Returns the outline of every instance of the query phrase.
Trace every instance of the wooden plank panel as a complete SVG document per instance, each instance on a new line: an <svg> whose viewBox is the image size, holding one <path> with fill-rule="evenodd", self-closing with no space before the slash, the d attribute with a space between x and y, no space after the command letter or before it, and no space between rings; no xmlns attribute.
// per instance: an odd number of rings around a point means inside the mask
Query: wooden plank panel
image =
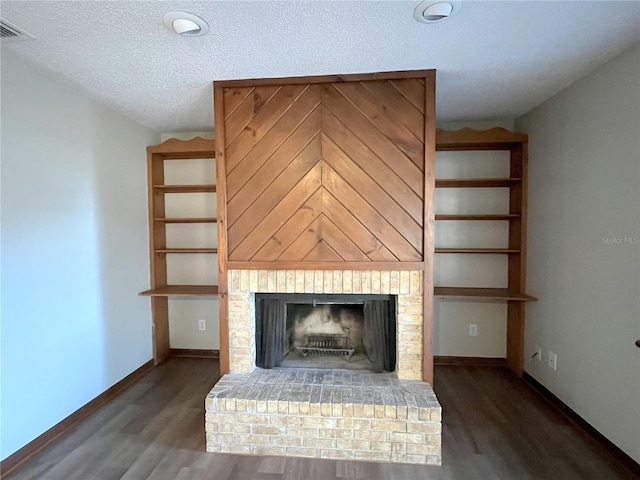
<svg viewBox="0 0 640 480"><path fill-rule="evenodd" d="M320 140L316 135L320 131L321 121L320 111L317 107L314 113L310 115L282 145L274 154L264 161L255 174L244 183L228 202L228 216L229 226L233 224L258 197L271 189L271 184L286 168L297 168L297 162L306 162L319 159L321 154ZM236 177L239 184L242 176L239 170Z"/></svg>
<svg viewBox="0 0 640 480"><path fill-rule="evenodd" d="M249 124L273 96L278 92L281 87L273 86L265 86L261 87L256 87L251 94L247 96L231 115L228 116L225 121L225 140L228 145L232 143L236 138Z"/></svg>
<svg viewBox="0 0 640 480"><path fill-rule="evenodd" d="M323 215L321 218L322 220L322 239L340 258L346 261L369 261L368 257L362 252L358 246L327 217Z"/></svg>
<svg viewBox="0 0 640 480"><path fill-rule="evenodd" d="M303 260L305 262L330 262L341 261L342 259L326 242L320 241L312 251L307 254Z"/></svg>
<svg viewBox="0 0 640 480"><path fill-rule="evenodd" d="M417 251L421 251L422 247L423 235L421 226L410 217L398 204L346 155L327 137L323 135L322 144L323 160L346 182L381 216L393 225L394 229L408 241Z"/></svg>
<svg viewBox="0 0 640 480"><path fill-rule="evenodd" d="M411 261L423 259L421 253L417 250L382 216L372 207L347 183L332 169L327 166L322 171L322 185L360 220L399 260L404 261Z"/></svg>
<svg viewBox="0 0 640 480"><path fill-rule="evenodd" d="M422 144L424 141L424 115L404 96L388 81L369 81L361 83L376 99L379 103L408 129Z"/></svg>
<svg viewBox="0 0 640 480"><path fill-rule="evenodd" d="M322 208L322 191L318 190L308 201L304 203L286 223L273 235L267 241L256 254L252 257L252 261L275 261L282 253L302 232L305 228L309 225L321 214Z"/></svg>
<svg viewBox="0 0 640 480"><path fill-rule="evenodd" d="M232 143L227 142L227 150L226 152L228 173L232 172L245 157L289 109L296 101L305 90L305 86L288 86L280 89L275 96L259 114L255 117Z"/></svg>
<svg viewBox="0 0 640 480"><path fill-rule="evenodd" d="M321 218L319 217L306 227L302 233L290 244L278 258L281 261L302 261L306 255L314 249L322 239L322 231Z"/></svg>
<svg viewBox="0 0 640 480"><path fill-rule="evenodd" d="M233 171L228 172L227 183L228 194L230 199L234 196L242 185L263 165L264 161L276 152L281 145L285 142L314 110L321 100L317 88L307 90L275 124L265 134L252 148Z"/></svg>
<svg viewBox="0 0 640 480"><path fill-rule="evenodd" d="M223 99L224 105L225 115L225 119L229 117L242 102L246 97L252 93L255 87L251 86L252 87L228 88L224 89Z"/></svg>
<svg viewBox="0 0 640 480"><path fill-rule="evenodd" d="M251 233L244 238L235 237L229 233L228 238L229 260L250 260L266 242L311 196L321 185L321 163L318 163L282 200L256 227Z"/></svg>
<svg viewBox="0 0 640 480"><path fill-rule="evenodd" d="M320 139L318 135L315 141L311 143L290 164L288 168L272 181L268 188L259 195L256 199L238 218L236 222L232 222L231 217L237 214L236 209L232 209L231 202L228 207L229 215L229 235L240 238L246 235L266 216L309 171L319 161L320 149Z"/></svg>
<svg viewBox="0 0 640 480"><path fill-rule="evenodd" d="M390 80L391 85L395 88L406 98L411 102L414 107L418 109L421 113L425 113L425 89L424 84L415 79L403 79L401 80Z"/></svg>
<svg viewBox="0 0 640 480"><path fill-rule="evenodd" d="M423 170L424 166L424 148L423 143L395 118L390 115L387 110L380 104L379 100L375 97L364 87L362 83L334 84L334 86L345 98L359 109L377 129L394 143L419 169Z"/></svg>
<svg viewBox="0 0 640 480"><path fill-rule="evenodd" d="M325 190L322 193L323 212L336 226L350 238L356 239L357 245L372 262L392 262L398 260L373 234L339 201L329 192Z"/></svg>
<svg viewBox="0 0 640 480"><path fill-rule="evenodd" d="M387 138L379 134L374 134L376 130L362 113L360 112L350 103L334 88L330 86L324 86L322 92L322 105L327 109L344 125L348 125L349 130L374 152L382 160L406 182L417 195L423 196L423 172Z"/></svg>
<svg viewBox="0 0 640 480"><path fill-rule="evenodd" d="M322 128L323 134L332 140L362 169L395 199L404 210L417 222L422 226L423 216L423 199L407 184L413 180L415 189L422 188L422 177L415 177L411 179L403 179L362 142L327 109L323 109L322 116Z"/></svg>

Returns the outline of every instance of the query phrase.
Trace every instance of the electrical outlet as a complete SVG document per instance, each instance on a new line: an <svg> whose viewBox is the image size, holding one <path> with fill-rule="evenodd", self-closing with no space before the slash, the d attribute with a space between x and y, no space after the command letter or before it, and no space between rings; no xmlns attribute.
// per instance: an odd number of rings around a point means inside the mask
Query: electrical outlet
<svg viewBox="0 0 640 480"><path fill-rule="evenodd" d="M198 326L200 331L206 331L206 323L204 319L200 319L199 321L198 319Z"/></svg>
<svg viewBox="0 0 640 480"><path fill-rule="evenodd" d="M536 345L535 348L535 355L539 363L540 362L542 361L542 347L538 345Z"/></svg>
<svg viewBox="0 0 640 480"><path fill-rule="evenodd" d="M549 351L548 360L548 366L554 370L554 371L557 370L557 355L553 352Z"/></svg>
<svg viewBox="0 0 640 480"><path fill-rule="evenodd" d="M470 324L469 327L469 336L477 336L477 324Z"/></svg>

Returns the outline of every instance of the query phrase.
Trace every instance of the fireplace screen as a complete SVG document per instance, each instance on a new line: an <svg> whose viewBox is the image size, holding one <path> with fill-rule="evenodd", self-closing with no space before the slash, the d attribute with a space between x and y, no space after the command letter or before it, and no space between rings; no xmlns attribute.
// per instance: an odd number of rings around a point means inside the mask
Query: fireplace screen
<svg viewBox="0 0 640 480"><path fill-rule="evenodd" d="M263 368L286 367L359 369L377 372L394 372L396 362L396 329L395 298L388 295L327 295L291 294L256 294L256 334L257 366Z"/></svg>

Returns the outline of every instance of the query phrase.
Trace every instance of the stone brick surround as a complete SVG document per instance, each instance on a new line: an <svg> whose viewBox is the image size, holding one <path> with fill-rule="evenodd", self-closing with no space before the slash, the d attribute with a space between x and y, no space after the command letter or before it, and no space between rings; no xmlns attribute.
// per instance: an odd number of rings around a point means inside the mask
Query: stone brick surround
<svg viewBox="0 0 640 480"><path fill-rule="evenodd" d="M226 374L207 395L205 403L206 414L205 423L207 451L263 455L274 455L441 465L441 408L429 384L421 381L397 379L395 375L343 370L295 369L281 369L267 370L258 369L248 374Z"/></svg>
<svg viewBox="0 0 640 480"><path fill-rule="evenodd" d="M441 461L441 408L430 385L422 380L423 340L423 276L421 271L333 270L230 270L228 277L228 301L230 374L224 375L207 396L205 420L207 451L263 455L278 455L439 465ZM383 294L396 296L397 370L391 374L377 374L365 371L285 368L266 370L256 368L255 328L255 293Z"/></svg>
<svg viewBox="0 0 640 480"><path fill-rule="evenodd" d="M229 347L230 369L231 373L250 373L256 368L255 329L255 316L254 293L314 293L337 294L388 294L397 295L397 377L404 379L422 379L423 329L423 296L422 271L411 271L273 270L230 270L228 277Z"/></svg>

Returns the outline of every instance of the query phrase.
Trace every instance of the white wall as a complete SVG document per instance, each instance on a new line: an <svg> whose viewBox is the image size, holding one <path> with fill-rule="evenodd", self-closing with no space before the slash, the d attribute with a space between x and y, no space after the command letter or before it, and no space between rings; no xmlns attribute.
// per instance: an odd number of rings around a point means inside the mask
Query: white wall
<svg viewBox="0 0 640 480"><path fill-rule="evenodd" d="M580 80L526 115L517 122L519 129L529 134L530 158L528 292L540 299L527 306L526 353L532 355L536 344L543 346L543 360L550 350L557 354L557 372L536 360L525 365L526 370L593 426L640 463L640 350L633 345L640 336L640 120L640 46L636 46Z"/></svg>
<svg viewBox="0 0 640 480"><path fill-rule="evenodd" d="M1 181L2 240L1 251L2 292L1 317L1 378L0 457L4 459L151 359L151 327L149 299L136 296L149 283L145 147L158 142L160 135L79 95L75 90L50 79L2 51L1 101L2 126L1 133L2 176Z"/></svg>
<svg viewBox="0 0 640 480"><path fill-rule="evenodd" d="M434 355L448 356L506 358L506 337L507 307L506 302L485 301L474 301L470 299L442 299L436 298L434 302ZM448 254L436 253L434 261L434 282L436 286L506 288L508 277L508 259L506 255L468 254ZM510 175L510 156L508 151L472 151L468 152L442 151L436 153L436 178L504 178ZM438 220L435 229L435 246L456 248L508 248L509 221L446 221ZM503 214L509 212L509 188L440 188L435 191L435 214ZM469 336L469 327L472 323L477 326L477 336Z"/></svg>
<svg viewBox="0 0 640 480"><path fill-rule="evenodd" d="M218 299L207 297L169 297L169 321L170 347L177 349L194 349L215 350L219 349ZM167 284L214 285L218 284L218 260L216 254L167 254ZM216 183L216 162L211 159L191 159L189 160L165 160L164 165L164 180L166 184L205 184ZM165 195L165 211L167 217L217 217L216 193L176 193ZM217 224L166 224L167 247L182 248L212 248L217 246ZM199 330L199 320L205 320L206 331ZM179 138L189 139L196 135L182 134Z"/></svg>

